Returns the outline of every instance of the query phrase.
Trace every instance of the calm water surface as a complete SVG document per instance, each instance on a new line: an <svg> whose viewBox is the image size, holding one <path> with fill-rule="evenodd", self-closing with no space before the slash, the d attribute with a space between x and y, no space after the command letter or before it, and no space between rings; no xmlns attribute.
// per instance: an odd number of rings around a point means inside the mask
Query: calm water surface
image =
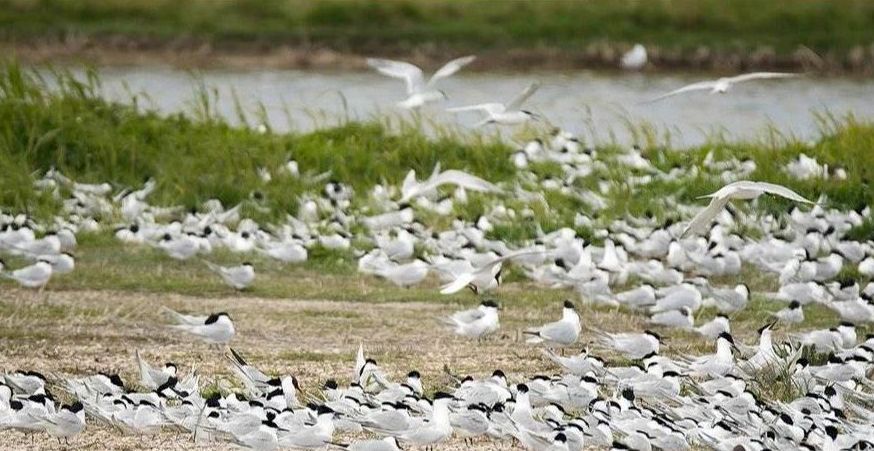
<svg viewBox="0 0 874 451"><path fill-rule="evenodd" d="M671 144L683 146L696 145L717 132L732 140L763 136L769 125L786 134L812 140L819 134L815 114L827 112L840 116L851 112L862 118L874 118L874 80L807 77L789 80L755 82L736 86L725 95L713 95L703 92L678 96L653 104L640 104L645 100L692 82L702 80L701 76L576 72L520 74L469 73L445 80L440 86L450 98L441 105L428 108L424 113L437 124L465 129L478 120L476 113L454 115L442 111L443 107L511 99L532 80L540 80L544 85L524 106L542 114L553 124L599 142L614 139L623 143L633 141L626 124L649 124L663 135L670 134ZM381 115L410 115L393 105L405 95L402 81L367 72L249 71L201 71L194 73L177 69L132 67L100 69L104 95L113 100L129 102L132 93L145 95L145 104L164 112L191 111L196 90L202 83L218 92L218 112L236 123L234 94L248 114L258 111L261 104L271 127L279 131L293 130L304 131L337 123L347 118L366 119Z"/></svg>

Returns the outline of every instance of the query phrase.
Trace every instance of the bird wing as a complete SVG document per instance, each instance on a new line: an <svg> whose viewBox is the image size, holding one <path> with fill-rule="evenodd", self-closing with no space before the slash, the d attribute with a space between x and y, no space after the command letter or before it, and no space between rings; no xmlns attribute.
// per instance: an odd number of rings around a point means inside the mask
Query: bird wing
<svg viewBox="0 0 874 451"><path fill-rule="evenodd" d="M162 308L166 315L176 322L177 324L184 325L201 325L205 322L208 317L206 316L197 316L187 315L181 314L170 309L165 307Z"/></svg>
<svg viewBox="0 0 874 451"><path fill-rule="evenodd" d="M365 356L364 354L363 343L360 343L356 354L356 358L354 368L353 382L359 382L359 380L362 368L365 366L366 362Z"/></svg>
<svg viewBox="0 0 874 451"><path fill-rule="evenodd" d="M708 81L696 82L656 97L649 100L643 103L651 103L670 97L680 94L693 91L702 90L712 89L715 85L717 81L709 80Z"/></svg>
<svg viewBox="0 0 874 451"><path fill-rule="evenodd" d="M532 82L520 93L507 104L506 107L507 110L516 110L530 97L538 90L540 86L540 82Z"/></svg>
<svg viewBox="0 0 874 451"><path fill-rule="evenodd" d="M478 309L468 309L470 310L459 311L450 316L450 319L457 324L468 324L473 322L483 317L485 313Z"/></svg>
<svg viewBox="0 0 874 451"><path fill-rule="evenodd" d="M498 192L502 190L495 185L483 179L459 170L447 170L434 178L435 186L446 184L452 184L457 185L469 190L483 192Z"/></svg>
<svg viewBox="0 0 874 451"><path fill-rule="evenodd" d="M758 189L762 190L763 192L779 196L798 202L813 204L815 203L807 199L790 189L781 185L774 184L766 182L754 182L754 186Z"/></svg>
<svg viewBox="0 0 874 451"><path fill-rule="evenodd" d="M405 62L384 59L368 58L367 64L381 73L391 77L403 79L406 84L408 94L413 94L420 91L424 85L424 78L422 70L418 67L412 64Z"/></svg>
<svg viewBox="0 0 874 451"><path fill-rule="evenodd" d="M212 271L220 275L225 276L226 276L228 272L227 269L219 265L213 263L206 260L203 260L207 267Z"/></svg>
<svg viewBox="0 0 874 451"><path fill-rule="evenodd" d="M698 212L682 232L680 236L681 238L687 236L690 232L695 233L703 233L707 228L710 223L719 213L729 201L729 197L714 197L706 208Z"/></svg>
<svg viewBox="0 0 874 451"><path fill-rule="evenodd" d="M135 354L137 361L140 373L141 382L145 387L150 389L154 389L154 381L152 377L152 369L148 363L140 356L139 350L135 350Z"/></svg>
<svg viewBox="0 0 874 451"><path fill-rule="evenodd" d="M560 321L550 323L543 326L539 329L539 336L548 340L563 343L573 342L575 338L575 331L571 325L566 322Z"/></svg>
<svg viewBox="0 0 874 451"><path fill-rule="evenodd" d="M471 273L466 273L459 276L453 281L443 286L440 291L441 294L452 294L457 292L463 289L471 283L475 278L475 272L469 272Z"/></svg>
<svg viewBox="0 0 874 451"><path fill-rule="evenodd" d="M446 111L454 113L470 111L483 111L489 114L498 114L503 112L507 109L503 104L499 103L484 103L482 104L472 105L459 107L455 107L446 109Z"/></svg>
<svg viewBox="0 0 874 451"><path fill-rule="evenodd" d="M738 76L727 78L732 83L736 83L753 80L760 79L769 79L788 78L792 78L800 76L801 74L792 73L770 72L754 72L756 73L743 74Z"/></svg>
<svg viewBox="0 0 874 451"><path fill-rule="evenodd" d="M499 192L502 190L495 185L485 180L459 170L447 170L447 171L434 175L416 189L408 189L401 198L400 202L404 202L414 197L423 193L427 193L440 186L446 184L453 184L469 190L481 192Z"/></svg>
<svg viewBox="0 0 874 451"><path fill-rule="evenodd" d="M439 80L450 76L455 73L468 64L474 61L476 57L471 55L455 59L447 63L432 75L427 84L429 87L434 85Z"/></svg>

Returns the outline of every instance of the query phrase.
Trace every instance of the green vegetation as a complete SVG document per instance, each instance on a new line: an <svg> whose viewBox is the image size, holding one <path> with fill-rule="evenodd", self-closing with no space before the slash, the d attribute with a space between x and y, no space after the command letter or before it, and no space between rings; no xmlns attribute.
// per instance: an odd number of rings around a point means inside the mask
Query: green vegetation
<svg viewBox="0 0 874 451"><path fill-rule="evenodd" d="M559 48L580 54L587 45L644 43L671 52L690 54L702 46L714 51L745 54L764 47L772 48L779 55L788 55L802 45L819 52L836 52L843 56L851 47L874 43L874 3L863 0L731 0L664 0L656 1L610 0L583 1L561 0L546 1L530 0L493 1L435 0L194 0L183 2L164 0L0 0L0 35L9 40L53 39L67 37L118 37L155 44L195 40L220 46L244 43L263 45L306 45L358 52L407 51L416 48L461 52L518 49Z"/></svg>
<svg viewBox="0 0 874 451"><path fill-rule="evenodd" d="M59 201L32 188L32 174L42 174L52 166L82 182L110 182L117 189L140 186L144 176L155 176L159 187L149 200L156 205L182 205L187 209L199 207L205 200L216 197L228 206L245 200L246 214L265 221L283 220L285 213L295 213L299 194L322 191L322 183L306 183L307 178L275 177L268 184L257 176L257 167L277 168L291 156L299 162L303 173L317 174L332 170L331 177L355 187L355 204L366 206L368 193L375 183L399 184L409 167L424 177L439 160L445 168L463 169L496 182L514 181L515 171L508 158L513 148L483 137L444 132L431 139L416 130L413 124L352 123L308 134L261 133L245 127L232 127L212 112L212 98L205 92L193 113L165 117L136 106L109 103L98 96L99 80L93 74L82 81L59 71L52 90L46 81L12 63L0 70L0 206L3 212L28 212L44 219L59 211ZM822 118L824 138L812 144L776 136L757 142L730 144L717 141L694 149L673 150L650 140L646 146L650 159L664 172L676 166L700 165L711 151L715 159L750 158L758 164L750 179L784 183L811 199L826 193L832 206L857 208L874 203L874 192L867 184L874 176L874 125L850 119ZM202 265L174 262L150 247L123 246L107 233L81 235L76 273L51 281L54 289L139 290L204 295L234 295ZM355 273L354 256L315 247L306 266L277 267L255 256L245 256L259 267L259 281L250 293L257 296L376 301L434 301L435 280L421 289L403 290L369 278L365 284ZM613 180L613 188L605 195L610 207L600 213L602 219L649 212L661 218L679 220L663 200L671 196L688 203L718 188L723 182L702 172L694 178L650 183L645 192L626 185L627 172L613 166L573 182L579 187L595 190L600 180ZM547 232L572 225L577 212L595 213L575 198L555 191L544 193L548 205L507 196L500 200L519 211L527 207L534 211L534 217L498 225L490 236L518 243L531 239L539 228ZM782 167L802 152L832 166L848 166L848 179L797 181L784 174ZM550 303L570 293L530 291L525 283L513 283L506 293L518 302ZM474 195L456 214L472 219L489 209L492 197ZM752 272L743 277L757 291L774 291L773 280ZM791 203L763 199L757 207L784 212ZM539 164L533 169L540 174L562 175L556 164ZM859 239L870 238L873 228L869 222L851 232ZM229 263L242 260L243 256L220 252L211 259ZM617 146L599 147L599 159L609 162ZM745 311L750 320L775 306L762 302L759 309ZM266 214L250 197L256 191L265 194ZM426 217L426 222L440 229L449 219ZM591 231L580 227L578 233L592 239ZM114 225L121 220L110 216L103 220ZM732 284L735 280L719 280L714 283ZM255 123L243 115L243 122Z"/></svg>

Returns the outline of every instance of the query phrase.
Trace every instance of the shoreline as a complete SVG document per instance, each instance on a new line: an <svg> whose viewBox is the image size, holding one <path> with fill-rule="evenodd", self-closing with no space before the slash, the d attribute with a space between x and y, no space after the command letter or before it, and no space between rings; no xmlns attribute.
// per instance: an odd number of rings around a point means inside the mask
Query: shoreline
<svg viewBox="0 0 874 451"><path fill-rule="evenodd" d="M186 69L289 69L362 70L367 68L365 57L377 56L403 60L425 67L433 67L467 52L425 46L413 49L383 48L365 52L336 50L328 47L285 44L270 45L254 42L219 44L193 39L169 41L152 39L135 39L125 36L110 36L105 38L87 37L31 41L0 41L0 52L24 64L62 64L81 63L100 66L138 66L163 65ZM845 56L832 53L820 55L805 47L799 47L790 55L780 55L765 46L748 53L712 51L703 47L691 52L674 49L649 48L649 63L643 72L710 72L733 73L744 71L790 71L829 75L847 75L854 76L874 74L874 46L852 48ZM474 71L526 71L582 69L605 70L619 70L617 61L622 54L620 47L605 43L592 43L584 49L573 51L547 47L530 49L489 50L477 53L478 60L469 68Z"/></svg>

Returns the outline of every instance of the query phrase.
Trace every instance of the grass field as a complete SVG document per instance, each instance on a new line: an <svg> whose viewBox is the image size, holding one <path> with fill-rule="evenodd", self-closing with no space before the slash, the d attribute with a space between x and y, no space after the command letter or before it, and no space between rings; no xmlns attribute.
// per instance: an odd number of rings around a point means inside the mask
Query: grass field
<svg viewBox="0 0 874 451"><path fill-rule="evenodd" d="M561 52L571 61L616 61L613 53L637 42L645 43L665 65L699 66L718 56L738 55L746 62L759 60L759 64L791 63L793 53L803 46L841 66L846 63L852 49L861 49L863 62L869 45L874 44L874 5L864 0L730 1L708 0L617 1L523 0L506 1L418 0L194 0L182 3L165 0L0 0L0 38L8 42L30 43L90 39L91 46L135 49L197 47L206 44L212 48L261 50L285 46L330 49L358 54L446 54L471 51L499 56L511 49L535 56L553 50Z"/></svg>
<svg viewBox="0 0 874 451"><path fill-rule="evenodd" d="M53 279L44 294L20 290L0 281L0 369L28 368L63 377L109 369L134 378L133 349L141 348L149 359L174 360L183 368L200 367L212 389L230 387L229 369L218 352L170 333L160 315L158 305L191 312L228 311L238 325L234 346L265 370L294 372L309 391L319 387L327 375L349 374L359 341L395 377L415 368L421 371L429 390L445 386L444 364L458 374L486 375L498 367L517 377L557 371L535 349L522 344L521 329L557 318L561 299L578 297L574 292L543 289L512 274L496 295L503 305L501 334L488 342L475 343L457 338L439 326L435 318L478 302L470 292L441 297L436 278L412 289L400 289L378 279L356 274L354 255L314 248L306 265L284 267L258 257L223 253L209 257L216 262L254 261L259 277L253 289L239 294L226 287L198 261L176 262L153 248L121 245L107 232L80 235L76 271ZM248 199L255 190L264 193L268 214L248 207L243 212L267 222L296 211L298 194L322 189L296 179L276 179L267 185L257 176L257 167L277 167L293 156L304 172L333 171L332 177L356 187L356 202L363 203L371 186L384 180L397 185L410 167L426 175L439 160L445 168L464 169L495 182L513 180L512 148L481 136L446 132L430 139L414 129L414 124L353 123L308 134L279 134L232 127L213 114L208 96L190 113L165 117L135 106L108 103L97 96L98 79L76 80L60 71L57 90L28 71L8 63L0 75L0 208L5 212L29 212L44 220L59 211L59 202L32 189L31 173L54 167L82 182L111 182L116 189L140 185L146 175L158 178L158 189L149 200L154 204L196 207L214 196L229 205ZM660 170L678 165L699 165L710 151L721 157L753 158L759 166L749 178L785 183L811 199L824 192L835 207L856 208L874 203L874 191L868 186L874 175L874 125L854 118L822 118L823 139L807 144L774 133L756 142L730 144L718 141L691 149L669 149L641 133L640 141ZM677 192L685 203L720 186L720 181L703 176L692 180L652 184L644 195L617 181L602 219L649 210L664 221L675 216L658 199ZM537 224L547 231L572 224L575 213L587 207L556 191L548 194L549 210L538 211L538 224L524 222L495 229L494 237L518 243L529 239ZM139 449L158 446L189 450L195 446L166 433L143 440L94 428L76 442L76 447ZM797 181L782 173L782 166L802 152L832 166L853 166L847 181ZM756 295L748 307L732 318L733 334L744 342L752 342L759 327L779 304ZM643 328L643 316L622 310L585 306L582 311L583 323L615 331ZM669 332L668 354L707 353L713 345L687 332ZM757 293L775 291L775 280L749 268L737 279L718 281L727 285L743 280ZM820 305L808 308L805 323L792 330L834 326L838 316ZM0 435L0 448L40 449L52 443L42 436L32 446L23 434ZM603 178L623 179L617 167L576 182L592 188ZM484 201L475 195L459 214L472 219L487 207ZM760 385L756 389L768 397L786 398L785 387ZM874 238L874 226L868 224L852 232L859 238ZM785 210L789 204L778 201L760 202L761 209ZM558 173L560 169L547 163L533 168L540 174ZM716 314L706 309L698 314L699 324ZM618 149L610 145L597 148L606 156ZM258 118L242 115L245 123L256 124ZM508 205L521 207L517 199L506 199ZM120 218L106 217L105 224L115 224ZM454 449L470 449L456 441Z"/></svg>

